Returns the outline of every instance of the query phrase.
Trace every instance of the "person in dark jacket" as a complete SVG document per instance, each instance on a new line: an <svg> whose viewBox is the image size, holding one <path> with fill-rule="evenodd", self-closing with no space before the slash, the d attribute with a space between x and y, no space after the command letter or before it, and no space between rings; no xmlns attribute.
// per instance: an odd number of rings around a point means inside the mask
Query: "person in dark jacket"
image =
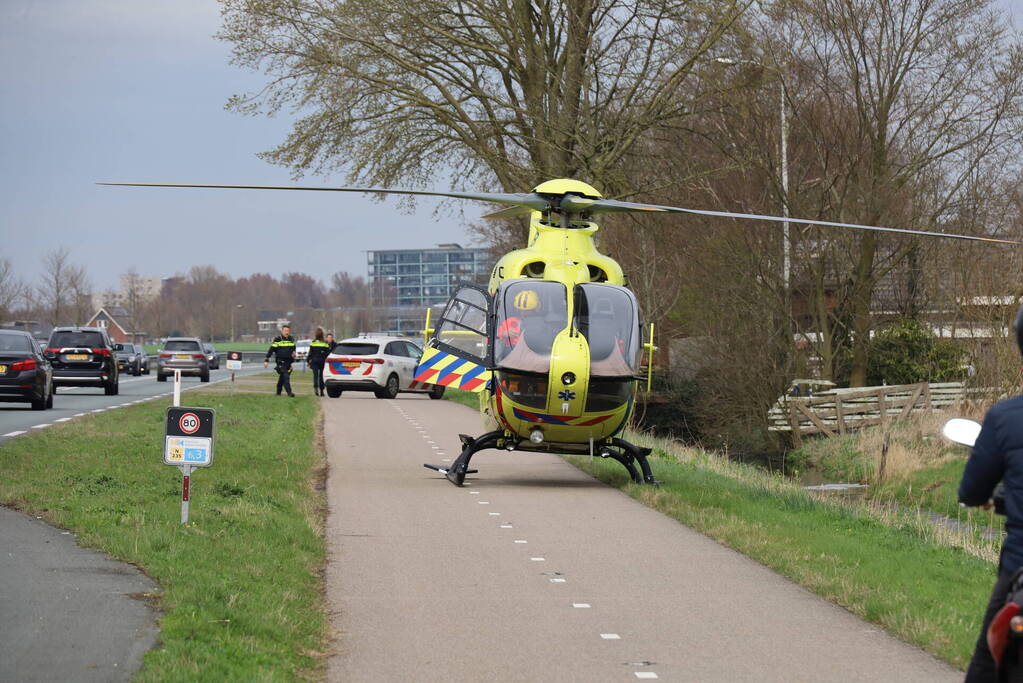
<svg viewBox="0 0 1023 683"><path fill-rule="evenodd" d="M966 674L967 683L998 680L995 664L986 640L987 631L995 615L1005 604L1011 578L1023 565L1023 396L1018 396L996 403L987 413L965 469L959 488L959 501L965 505L990 508L994 491L999 482L1003 484L1006 519L1005 526L1006 534L1001 551L997 577L983 621L980 636ZM1017 343L1023 355L1023 306L1016 315L1015 328Z"/></svg>
<svg viewBox="0 0 1023 683"><path fill-rule="evenodd" d="M330 352L334 352L333 351L337 344L334 337L333 333L327 333L325 340L329 346Z"/></svg>
<svg viewBox="0 0 1023 683"><path fill-rule="evenodd" d="M307 364L312 370L314 390L315 394L321 396L324 394L325 386L323 378L323 373L326 359L331 351L331 345L324 338L324 334L323 329L318 327L315 333L315 338L311 341L309 351L307 357Z"/></svg>
<svg viewBox="0 0 1023 683"><path fill-rule="evenodd" d="M275 371L279 374L276 389L277 395L281 395L283 388L289 397L294 397L290 382L290 375L295 357L296 341L292 338L290 326L284 325L281 330L282 334L274 338L267 352L264 362L266 368L272 355L275 359Z"/></svg>

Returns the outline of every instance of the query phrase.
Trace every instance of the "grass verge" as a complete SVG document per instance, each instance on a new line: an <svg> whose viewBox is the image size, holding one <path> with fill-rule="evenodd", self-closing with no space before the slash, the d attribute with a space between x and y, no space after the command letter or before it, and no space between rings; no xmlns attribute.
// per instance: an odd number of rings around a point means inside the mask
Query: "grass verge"
<svg viewBox="0 0 1023 683"><path fill-rule="evenodd" d="M325 506L322 479L325 471L323 447L317 438L318 410L313 398L282 399L275 396L189 392L186 404L214 408L217 414L214 466L193 473L189 525L180 525L180 472L162 463L163 423L167 402L154 402L81 418L10 442L0 449L0 502L40 516L52 524L76 532L81 545L100 549L141 568L161 585L158 604L163 613L159 645L147 653L138 680L293 680L297 678L322 678L327 627L321 591L325 554L322 528Z"/></svg>
<svg viewBox="0 0 1023 683"><path fill-rule="evenodd" d="M830 501L780 477L703 452L679 450L669 442L632 435L637 442L657 448L651 462L660 487L638 486L629 481L621 465L597 458L569 457L570 461L605 482L623 489L628 495L725 544L896 635L963 669L968 661L994 577L997 544L931 523L923 516L864 503L844 504Z"/></svg>
<svg viewBox="0 0 1023 683"><path fill-rule="evenodd" d="M479 409L479 395L478 393L449 388L444 392L443 399L464 405L478 411Z"/></svg>

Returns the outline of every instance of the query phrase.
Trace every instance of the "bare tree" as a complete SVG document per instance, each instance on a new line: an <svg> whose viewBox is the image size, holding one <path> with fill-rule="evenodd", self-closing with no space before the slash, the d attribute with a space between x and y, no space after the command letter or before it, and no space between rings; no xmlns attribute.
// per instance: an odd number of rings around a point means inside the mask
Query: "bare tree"
<svg viewBox="0 0 1023 683"><path fill-rule="evenodd" d="M69 324L66 318L68 314L68 278L71 267L69 260L70 252L65 246L48 251L43 258L43 265L44 269L37 290L41 305L46 311L51 325Z"/></svg>
<svg viewBox="0 0 1023 683"><path fill-rule="evenodd" d="M448 176L453 184L497 185L506 191L521 191L546 178L578 176L614 193L635 190L619 163L652 127L683 120L692 112L693 73L698 62L719 42L750 0L684 3L667 0L568 0L548 4L522 0L399 0L382 4L377 0L269 0L257 3L241 0L223 0L224 27L219 37L232 43L236 64L264 71L272 80L260 93L233 97L229 105L237 111L272 113L287 106L309 113L297 123L287 141L264 157L301 173L349 170L351 180L381 185L430 183L437 175Z"/></svg>
<svg viewBox="0 0 1023 683"><path fill-rule="evenodd" d="M91 281L84 267L71 265L66 268L66 278L68 297L67 304L75 325L83 325L89 320L94 312L91 291Z"/></svg>
<svg viewBox="0 0 1023 683"><path fill-rule="evenodd" d="M15 307L27 295L27 288L23 281L15 275L11 261L6 258L0 258L0 320L7 319L12 314Z"/></svg>

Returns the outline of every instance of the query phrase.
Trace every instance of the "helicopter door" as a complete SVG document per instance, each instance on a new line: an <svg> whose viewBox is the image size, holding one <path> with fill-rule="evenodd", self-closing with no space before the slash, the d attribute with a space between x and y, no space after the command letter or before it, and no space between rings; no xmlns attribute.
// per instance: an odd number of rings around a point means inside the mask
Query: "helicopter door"
<svg viewBox="0 0 1023 683"><path fill-rule="evenodd" d="M482 286L464 284L449 301L439 319L434 333L415 371L413 380L471 391L482 391L492 374L486 369L491 366L492 354L488 341L492 336L491 297Z"/></svg>

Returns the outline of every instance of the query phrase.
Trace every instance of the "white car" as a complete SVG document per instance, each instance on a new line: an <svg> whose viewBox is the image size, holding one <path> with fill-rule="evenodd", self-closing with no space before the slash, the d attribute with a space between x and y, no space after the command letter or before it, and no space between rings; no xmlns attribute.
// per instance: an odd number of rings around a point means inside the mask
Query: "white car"
<svg viewBox="0 0 1023 683"><path fill-rule="evenodd" d="M361 335L338 342L326 361L323 375L327 395L332 398L339 398L343 391L373 391L378 398L393 399L400 392L427 393L433 400L443 397L445 387L417 382L413 378L415 369L422 354L422 347L406 338L387 336Z"/></svg>
<svg viewBox="0 0 1023 683"><path fill-rule="evenodd" d="M301 339L296 342L295 357L295 361L304 361L307 359L312 339Z"/></svg>

